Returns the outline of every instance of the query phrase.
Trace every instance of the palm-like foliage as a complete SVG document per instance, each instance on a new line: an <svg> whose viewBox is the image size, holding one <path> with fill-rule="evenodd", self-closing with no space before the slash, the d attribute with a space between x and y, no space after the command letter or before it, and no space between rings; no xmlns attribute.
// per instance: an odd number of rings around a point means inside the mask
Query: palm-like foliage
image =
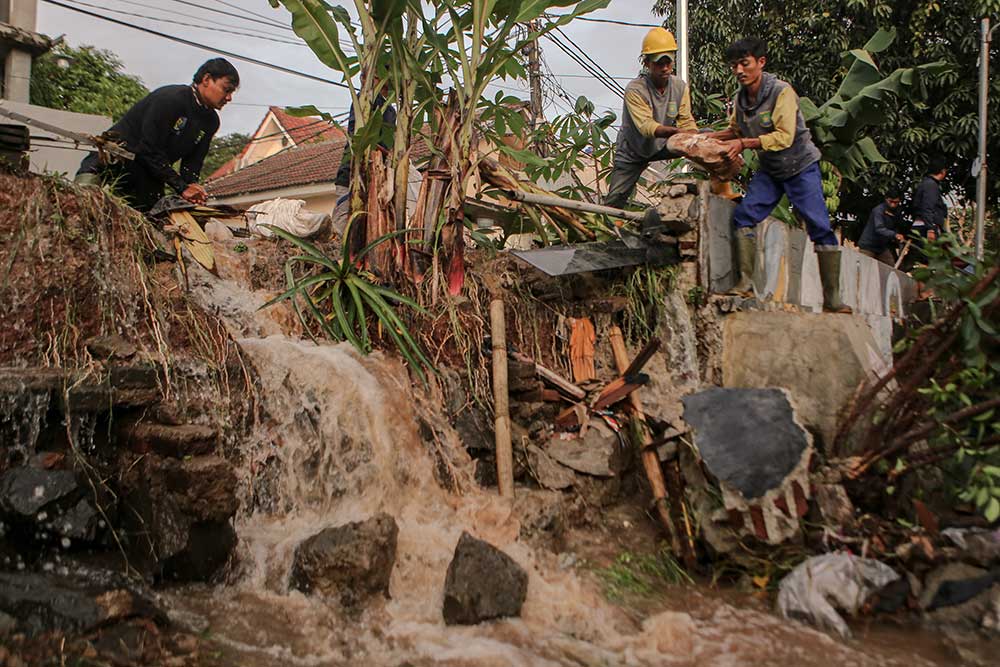
<svg viewBox="0 0 1000 667"><path fill-rule="evenodd" d="M294 244L302 253L286 260L285 269L288 289L267 303L264 307L290 299L305 328L309 331L309 323L295 297L299 297L313 319L326 336L337 341L348 341L364 354L371 352L373 335L369 331L374 324L387 336L421 379L425 379L424 369L433 370L433 366L414 339L395 309L393 304L406 306L421 314L427 313L418 303L394 290L378 284L372 275L362 271L344 254L341 260L334 260L313 244L278 227L266 225L275 235ZM379 244L389 239L383 238L366 246L354 259L359 261Z"/></svg>

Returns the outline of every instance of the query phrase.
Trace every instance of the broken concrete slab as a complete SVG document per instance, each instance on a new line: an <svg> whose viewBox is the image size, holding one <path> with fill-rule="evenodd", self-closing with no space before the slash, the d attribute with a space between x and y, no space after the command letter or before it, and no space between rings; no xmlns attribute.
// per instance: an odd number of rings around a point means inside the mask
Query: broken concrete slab
<svg viewBox="0 0 1000 667"><path fill-rule="evenodd" d="M572 470L560 464L543 450L533 445L528 445L527 452L530 471L540 486L547 489L558 490L568 488L576 482L576 476Z"/></svg>
<svg viewBox="0 0 1000 667"><path fill-rule="evenodd" d="M302 542L296 549L290 581L291 588L307 593L315 593L337 599L347 608L355 609L375 596L389 596L389 582L396 559L398 527L393 516L382 513L364 521L328 528Z"/></svg>
<svg viewBox="0 0 1000 667"><path fill-rule="evenodd" d="M554 435L545 445L545 452L557 462L576 471L600 477L614 477L621 469L620 442L617 435L601 422L592 421L583 436L565 440L560 434Z"/></svg>
<svg viewBox="0 0 1000 667"><path fill-rule="evenodd" d="M527 593L528 575L514 560L490 544L463 532L459 540L447 573L444 589L443 616L447 625L470 625L497 618L519 616Z"/></svg>
<svg viewBox="0 0 1000 667"><path fill-rule="evenodd" d="M817 438L821 449L828 451L837 431L839 414L851 398L861 382L887 370L871 332L861 319L850 317L836 317L818 314L771 312L740 312L725 317L723 323L723 345L721 361L723 386L730 388L783 387L791 393L800 420Z"/></svg>
<svg viewBox="0 0 1000 667"><path fill-rule="evenodd" d="M684 419L694 428L694 442L708 469L717 478L733 487L749 500L761 497L769 490L777 488L798 465L811 444L809 435L796 419L795 412L786 393L780 389L735 389L713 388L684 398Z"/></svg>

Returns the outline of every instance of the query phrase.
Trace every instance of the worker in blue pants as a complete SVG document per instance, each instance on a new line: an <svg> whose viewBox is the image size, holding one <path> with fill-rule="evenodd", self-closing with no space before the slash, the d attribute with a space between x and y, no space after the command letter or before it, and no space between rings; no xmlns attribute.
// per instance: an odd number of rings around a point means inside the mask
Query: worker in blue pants
<svg viewBox="0 0 1000 667"><path fill-rule="evenodd" d="M747 149L758 150L760 169L751 180L746 194L734 212L740 279L732 292L744 295L752 293L752 277L757 253L756 225L770 214L783 195L787 196L795 211L806 221L807 231L816 248L823 291L824 311L850 313L851 309L841 301L839 284L840 272L840 248L832 231L823 193L819 164L820 152L814 144L799 107L798 97L791 85L764 71L767 58L766 45L758 37L738 40L726 49L726 57L740 85L735 98L729 128L711 135L725 142L730 159L734 159Z"/></svg>

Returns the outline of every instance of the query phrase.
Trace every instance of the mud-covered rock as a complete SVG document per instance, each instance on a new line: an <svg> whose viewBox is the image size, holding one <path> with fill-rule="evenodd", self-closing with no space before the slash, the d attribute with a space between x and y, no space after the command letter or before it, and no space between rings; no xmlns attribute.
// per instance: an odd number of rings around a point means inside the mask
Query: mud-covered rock
<svg viewBox="0 0 1000 667"><path fill-rule="evenodd" d="M140 617L165 622L166 616L152 601L150 596L124 578L104 573L100 575L70 574L63 575L49 574L0 572L0 611L15 618L19 629L32 634L53 630L85 632L111 622Z"/></svg>
<svg viewBox="0 0 1000 667"><path fill-rule="evenodd" d="M620 440L611 430L599 422L593 422L581 438L563 439L557 435L552 437L545 447L545 452L554 460L566 467L586 474L601 477L612 477L618 474L623 466Z"/></svg>
<svg viewBox="0 0 1000 667"><path fill-rule="evenodd" d="M65 499L75 494L79 488L75 474L67 470L46 470L29 466L21 466L7 471L0 478L0 508L5 514L23 517L33 517L41 510L52 503Z"/></svg>
<svg viewBox="0 0 1000 667"><path fill-rule="evenodd" d="M230 521L238 507L236 492L238 483L235 472L229 463L219 457L198 457L186 460L164 459L148 454L138 463L127 470L120 481L125 491L123 520L131 563L148 576L163 576L180 580L210 580L225 564L237 541Z"/></svg>
<svg viewBox="0 0 1000 667"><path fill-rule="evenodd" d="M389 582L396 558L398 527L394 518L383 513L364 521L328 528L302 542L296 549L289 587L308 593L314 593L337 599L347 608L357 608L372 598L381 595L388 597Z"/></svg>
<svg viewBox="0 0 1000 667"><path fill-rule="evenodd" d="M490 544L463 532L456 547L446 578L444 592L443 616L447 625L469 625L492 619L519 616L527 593L528 575L514 560Z"/></svg>

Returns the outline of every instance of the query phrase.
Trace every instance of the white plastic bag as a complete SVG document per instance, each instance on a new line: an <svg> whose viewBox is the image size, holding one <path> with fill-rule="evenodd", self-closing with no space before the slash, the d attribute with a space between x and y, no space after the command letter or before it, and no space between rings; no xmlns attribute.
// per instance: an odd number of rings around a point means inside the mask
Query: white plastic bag
<svg viewBox="0 0 1000 667"><path fill-rule="evenodd" d="M249 227L251 232L264 237L270 237L274 234L262 225L273 225L298 236L305 238L311 236L317 232L329 218L328 214L316 213L303 208L305 203L303 200L278 198L257 204L248 209Z"/></svg>
<svg viewBox="0 0 1000 667"><path fill-rule="evenodd" d="M879 561L858 557L843 551L812 557L798 566L781 581L777 601L778 611L786 618L792 618L809 622L823 629L835 632L845 639L851 636L848 626L837 610L843 611L850 615L856 614L870 596L900 576L889 567Z"/></svg>

